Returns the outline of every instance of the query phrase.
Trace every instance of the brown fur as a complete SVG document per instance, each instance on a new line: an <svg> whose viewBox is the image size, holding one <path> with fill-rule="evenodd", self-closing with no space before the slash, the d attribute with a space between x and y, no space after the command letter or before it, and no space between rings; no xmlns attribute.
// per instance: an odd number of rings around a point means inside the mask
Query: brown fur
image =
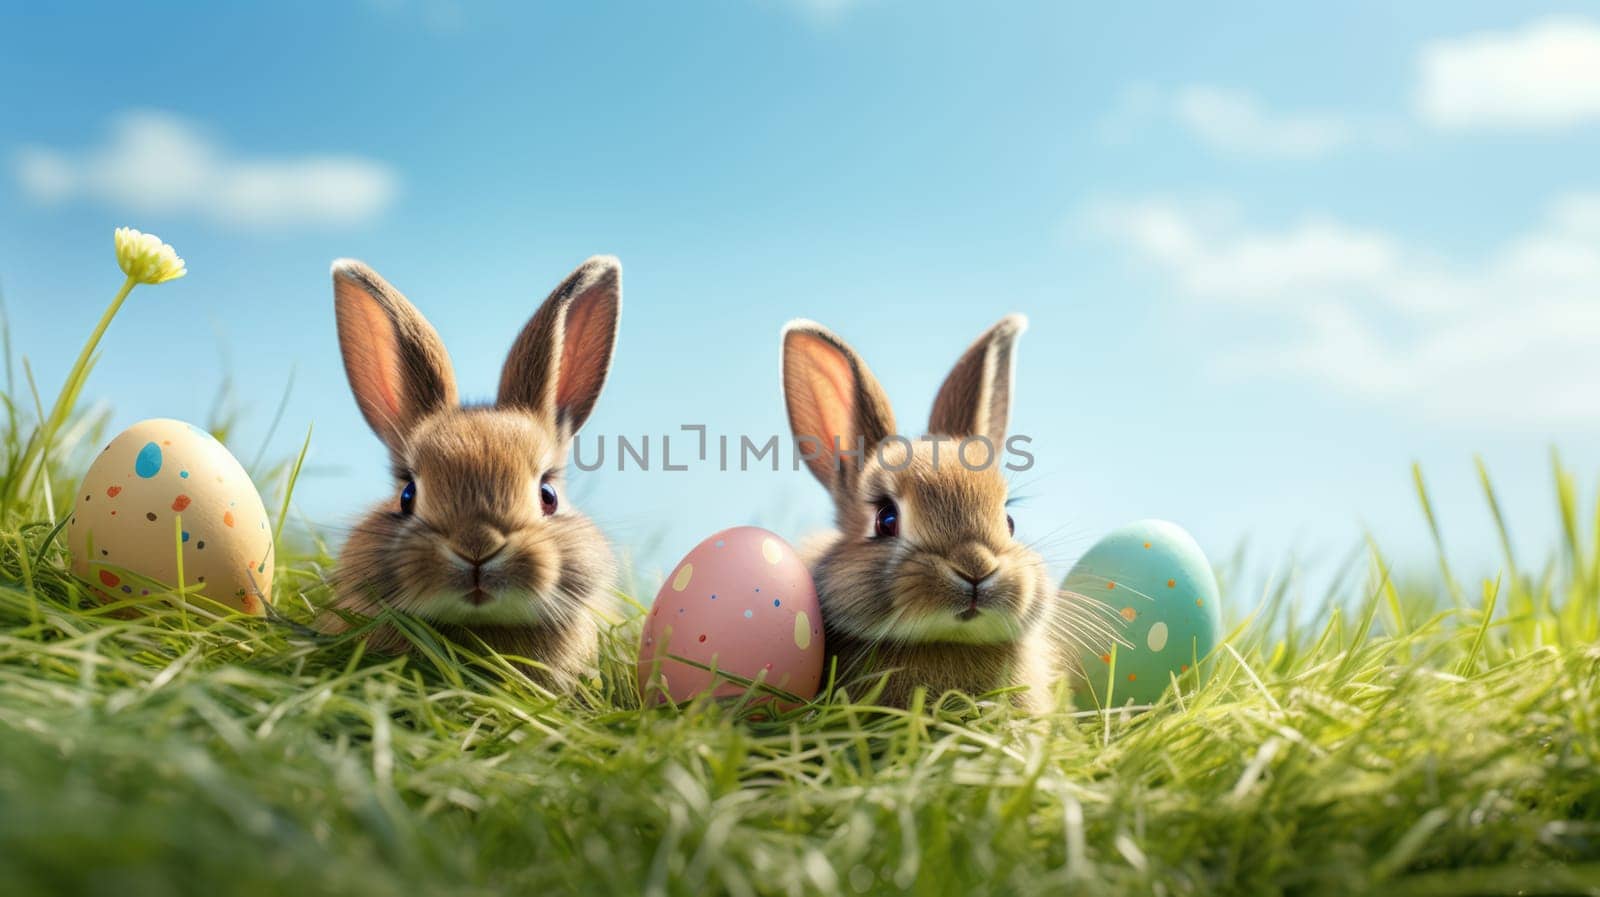
<svg viewBox="0 0 1600 897"><path fill-rule="evenodd" d="M530 673L556 688L567 688L595 658L598 631L594 612L611 599L616 563L601 532L568 504L561 478L573 435L592 409L609 369L620 309L620 271L614 259L596 257L577 269L548 299L518 337L503 371L499 401L494 407L458 407L453 374L438 335L404 297L361 263L341 261L334 268L336 308L347 373L363 414L388 447L397 473L393 496L367 513L348 538L335 575L336 609L365 617L387 608L423 617L447 636L471 643L475 637L501 653L528 659ZM368 639L372 648L392 652L407 650L410 642L386 625ZM552 482L560 499L555 514L545 515L539 495L542 482ZM414 514L402 514L399 493L409 479L417 485ZM323 627L337 632L346 626L339 614L326 614Z"/></svg>
<svg viewBox="0 0 1600 897"><path fill-rule="evenodd" d="M1006 513L1007 488L999 459L1010 406L1013 348L1026 320L1012 315L990 329L964 355L940 390L929 429L938 436L909 440L893 438L893 414L879 384L855 352L835 334L812 322L793 322L784 330L784 384L791 425L797 438L818 436L822 443L850 450L859 443L868 449L861 458L830 450L808 463L835 499L837 532L812 562L830 653L838 658L842 682L857 696L888 674L882 702L904 707L918 687L934 696L954 688L973 695L1011 686L1028 686L1016 700L1035 711L1051 706L1059 652L1052 631L1055 591L1042 559L1009 532ZM992 441L994 462L973 471L959 462L960 438L980 435ZM878 501L892 499L901 513L898 537L872 536ZM985 459L982 444L971 443L966 458L976 467Z"/></svg>

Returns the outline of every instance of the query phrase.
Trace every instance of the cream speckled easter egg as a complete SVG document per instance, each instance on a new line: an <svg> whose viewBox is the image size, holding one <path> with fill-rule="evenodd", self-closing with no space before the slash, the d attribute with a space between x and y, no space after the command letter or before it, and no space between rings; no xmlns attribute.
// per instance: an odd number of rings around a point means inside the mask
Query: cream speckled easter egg
<svg viewBox="0 0 1600 897"><path fill-rule="evenodd" d="M753 680L759 680L807 700L818 693L825 652L819 604L811 576L792 548L781 538L763 529L745 526L724 530L704 540L679 562L661 588L644 622L638 671L641 693L658 702L664 694L679 703L713 688L717 696L745 694L746 687L674 658L680 658Z"/></svg>
<svg viewBox="0 0 1600 897"><path fill-rule="evenodd" d="M1196 541L1183 528L1163 520L1146 520L1117 529L1096 543L1074 566L1063 585L1065 589L1096 599L1113 611L1116 633L1126 644L1094 644L1080 654L1081 668L1095 703L1116 705L1155 703L1176 676L1180 682L1203 678L1206 671L1203 661L1220 640L1221 628L1218 587L1211 567Z"/></svg>
<svg viewBox="0 0 1600 897"><path fill-rule="evenodd" d="M273 536L262 499L242 466L222 444L201 428L173 419L151 419L135 424L113 439L91 465L79 488L67 532L73 572L104 598L117 600L163 594L178 585L180 556L186 589L245 613L264 614L262 599L270 600L273 571Z"/></svg>

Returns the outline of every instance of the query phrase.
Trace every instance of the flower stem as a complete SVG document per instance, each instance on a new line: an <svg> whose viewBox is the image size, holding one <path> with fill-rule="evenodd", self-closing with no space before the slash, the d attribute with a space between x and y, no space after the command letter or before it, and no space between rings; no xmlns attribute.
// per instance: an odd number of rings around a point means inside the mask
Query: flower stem
<svg viewBox="0 0 1600 897"><path fill-rule="evenodd" d="M65 420L75 404L93 354L103 336L122 305L138 282L130 275L104 312L69 372L65 383L48 418L43 423L43 435L46 442Z"/></svg>

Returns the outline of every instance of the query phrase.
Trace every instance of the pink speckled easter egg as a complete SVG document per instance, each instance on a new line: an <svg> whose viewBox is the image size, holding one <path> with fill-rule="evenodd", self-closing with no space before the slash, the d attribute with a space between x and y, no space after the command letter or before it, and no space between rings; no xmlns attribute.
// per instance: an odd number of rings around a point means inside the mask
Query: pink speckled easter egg
<svg viewBox="0 0 1600 897"><path fill-rule="evenodd" d="M704 540L684 557L664 582L644 622L638 675L642 694L655 703L668 696L675 702L683 702L712 689L718 697L744 694L746 687L684 662L679 658L752 680L758 680L807 700L819 691L825 653L820 610L812 578L792 547L768 530L746 526L727 529Z"/></svg>

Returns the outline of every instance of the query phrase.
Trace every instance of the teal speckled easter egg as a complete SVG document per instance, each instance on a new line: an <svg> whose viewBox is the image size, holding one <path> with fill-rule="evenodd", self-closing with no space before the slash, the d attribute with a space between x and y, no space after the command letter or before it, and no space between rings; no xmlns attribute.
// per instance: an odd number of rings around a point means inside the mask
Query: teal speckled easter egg
<svg viewBox="0 0 1600 897"><path fill-rule="evenodd" d="M1202 662L1220 640L1221 628L1218 587L1211 566L1196 541L1181 527L1162 520L1145 520L1115 530L1097 543L1071 568L1063 587L1103 603L1121 644L1107 638L1093 639L1080 658L1085 681L1078 683L1080 691L1087 688L1094 696L1082 695L1079 703L1100 706L1155 703L1176 676L1180 684L1195 683L1206 673Z"/></svg>

